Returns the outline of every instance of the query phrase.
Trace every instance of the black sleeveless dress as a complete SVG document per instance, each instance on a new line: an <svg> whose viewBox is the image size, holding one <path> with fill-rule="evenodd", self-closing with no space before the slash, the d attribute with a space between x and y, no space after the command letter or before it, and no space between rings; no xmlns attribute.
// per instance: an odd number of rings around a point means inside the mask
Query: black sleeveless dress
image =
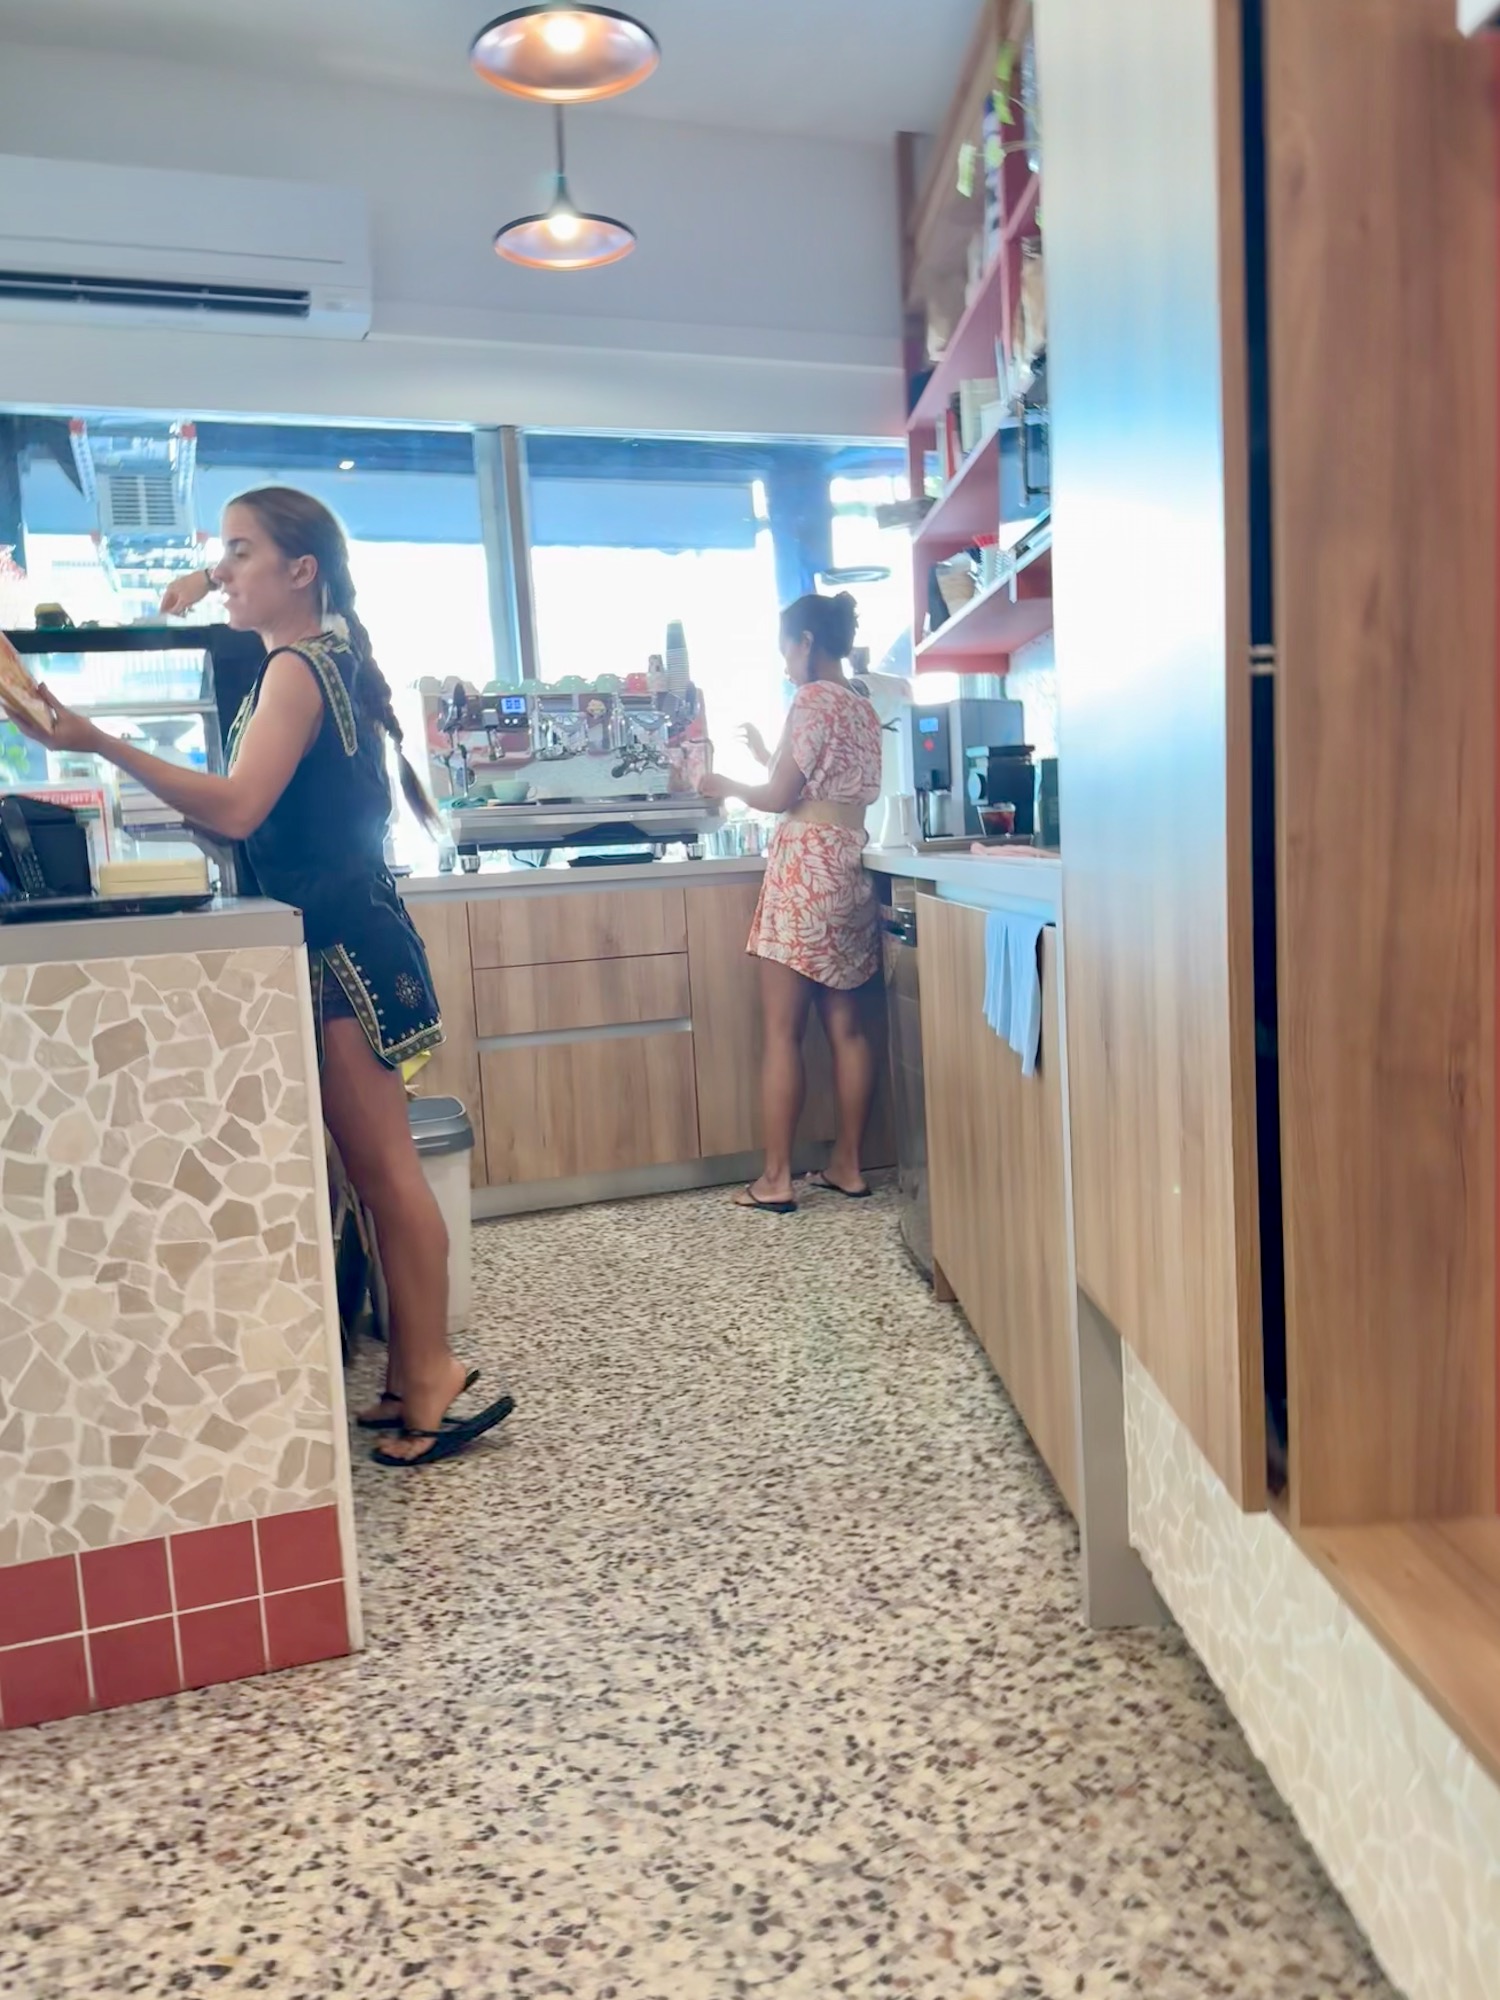
<svg viewBox="0 0 1500 2000"><path fill-rule="evenodd" d="M353 1013L380 1062L393 1069L444 1040L425 947L407 916L384 858L384 843L392 808L385 734L361 715L356 697L360 662L346 639L328 632L290 648L311 670L323 695L323 716L319 732L268 817L243 844L263 893L302 911L311 972L313 1005L321 1060L323 1023L334 1014ZM226 748L231 770L263 688L268 659L239 710Z"/></svg>

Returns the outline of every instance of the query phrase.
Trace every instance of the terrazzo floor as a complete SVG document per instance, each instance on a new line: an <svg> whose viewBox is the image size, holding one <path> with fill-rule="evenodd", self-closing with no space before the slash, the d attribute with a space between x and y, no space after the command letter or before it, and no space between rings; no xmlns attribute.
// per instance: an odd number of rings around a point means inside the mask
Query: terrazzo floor
<svg viewBox="0 0 1500 2000"><path fill-rule="evenodd" d="M978 1348L903 1264L888 1198L857 1206L823 1196L787 1222L737 1212L717 1193L496 1225L477 1233L478 1325L466 1349L518 1394L520 1411L486 1449L424 1476L356 1468L369 1649L360 1659L0 1739L6 1799L0 1853L0 1992L33 2000L125 1995L403 1996L403 2000L724 2000L850 1996L1331 2000L1392 1992L1193 1658L1175 1634L1091 1637L1076 1614L1074 1533Z"/></svg>

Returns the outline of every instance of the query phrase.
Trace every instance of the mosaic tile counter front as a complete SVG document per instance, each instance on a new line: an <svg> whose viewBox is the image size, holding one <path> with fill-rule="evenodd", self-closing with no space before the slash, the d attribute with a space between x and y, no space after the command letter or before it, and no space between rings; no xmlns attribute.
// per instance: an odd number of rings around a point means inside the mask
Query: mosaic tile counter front
<svg viewBox="0 0 1500 2000"><path fill-rule="evenodd" d="M1500 1788L1418 1692L1274 1517L1242 1515L1140 1363L1124 1350L1131 1535L1168 1604L1389 1972L1410 2000L1500 2000Z"/></svg>
<svg viewBox="0 0 1500 2000"><path fill-rule="evenodd" d="M11 1728L341 1654L358 1642L358 1615L322 1128L302 947L233 948L234 918L205 917L192 935L224 938L228 949L0 967L0 1726Z"/></svg>

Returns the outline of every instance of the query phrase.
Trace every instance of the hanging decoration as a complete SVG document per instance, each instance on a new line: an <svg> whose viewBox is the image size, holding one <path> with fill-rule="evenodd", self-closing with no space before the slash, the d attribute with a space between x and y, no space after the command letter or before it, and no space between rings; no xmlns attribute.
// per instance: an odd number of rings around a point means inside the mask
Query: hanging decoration
<svg viewBox="0 0 1500 2000"><path fill-rule="evenodd" d="M470 48L471 67L484 82L511 95L558 104L574 105L608 99L632 90L653 74L660 60L660 47L650 30L630 16L607 7L550 0L545 4L518 8L497 18L480 31Z"/></svg>
<svg viewBox="0 0 1500 2000"><path fill-rule="evenodd" d="M495 253L508 262L535 269L567 271L600 268L620 261L636 247L636 233L625 223L611 217L578 210L567 184L563 113L560 105L556 111L556 173L554 198L547 211L518 218L501 227L494 240Z"/></svg>

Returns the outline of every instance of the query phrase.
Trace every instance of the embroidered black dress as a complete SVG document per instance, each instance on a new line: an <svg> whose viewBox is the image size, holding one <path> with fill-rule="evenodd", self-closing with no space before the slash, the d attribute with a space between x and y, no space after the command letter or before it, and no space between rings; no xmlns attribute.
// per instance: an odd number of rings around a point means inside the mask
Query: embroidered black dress
<svg viewBox="0 0 1500 2000"><path fill-rule="evenodd" d="M401 903L383 854L392 805L384 732L361 717L355 696L359 662L348 641L330 632L290 648L310 668L323 694L324 712L319 732L269 816L244 844L262 892L303 912L321 1057L323 1022L334 1013L353 1012L377 1057L391 1069L443 1041L443 1032L425 950ZM243 703L230 734L227 758L231 769L263 687L268 659Z"/></svg>

